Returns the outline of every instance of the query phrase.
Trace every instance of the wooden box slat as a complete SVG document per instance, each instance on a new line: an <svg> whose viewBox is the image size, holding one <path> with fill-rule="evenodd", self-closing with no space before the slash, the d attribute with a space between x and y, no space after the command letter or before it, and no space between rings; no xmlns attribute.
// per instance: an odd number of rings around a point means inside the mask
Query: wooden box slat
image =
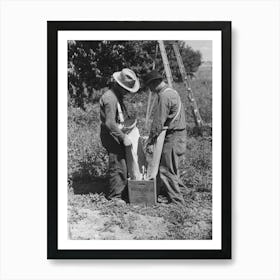
<svg viewBox="0 0 280 280"><path fill-rule="evenodd" d="M129 202L132 204L143 204L149 206L155 205L157 201L156 196L157 198L156 191L156 181L154 180L128 180L128 186Z"/></svg>

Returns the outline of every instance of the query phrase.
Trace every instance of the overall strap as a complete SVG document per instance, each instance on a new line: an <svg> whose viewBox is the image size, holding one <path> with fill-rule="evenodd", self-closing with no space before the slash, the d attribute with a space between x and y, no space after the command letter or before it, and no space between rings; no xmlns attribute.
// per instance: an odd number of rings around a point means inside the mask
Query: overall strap
<svg viewBox="0 0 280 280"><path fill-rule="evenodd" d="M121 106L119 102L117 102L117 107L118 117L120 124L119 122L119 127L121 130L124 126L124 116L122 111Z"/></svg>

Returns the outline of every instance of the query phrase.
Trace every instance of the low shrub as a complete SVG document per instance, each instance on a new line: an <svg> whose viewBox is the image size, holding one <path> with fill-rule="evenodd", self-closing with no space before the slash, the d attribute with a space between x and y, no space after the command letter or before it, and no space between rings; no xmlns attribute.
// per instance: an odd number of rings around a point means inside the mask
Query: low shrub
<svg viewBox="0 0 280 280"><path fill-rule="evenodd" d="M103 147L100 141L99 134L100 129L99 126L99 107L95 105L88 105L85 111L81 109L70 107L68 111L68 173L69 181L77 180L81 180L85 181L90 179L95 176L101 176L106 174L108 158L106 150Z"/></svg>

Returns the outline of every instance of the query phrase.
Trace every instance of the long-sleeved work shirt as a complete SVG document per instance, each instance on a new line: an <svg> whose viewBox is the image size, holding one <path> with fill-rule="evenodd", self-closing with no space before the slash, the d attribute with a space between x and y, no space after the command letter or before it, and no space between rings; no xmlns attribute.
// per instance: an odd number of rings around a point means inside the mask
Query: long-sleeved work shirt
<svg viewBox="0 0 280 280"><path fill-rule="evenodd" d="M169 132L186 129L185 112L184 108L179 95L175 90L170 88L166 84L166 86L162 88L158 94L158 100L155 113L153 120L149 137L149 142L152 143L154 142L163 129L163 127L167 126ZM176 115L179 109L180 109L180 112L174 121L172 121ZM181 102L181 109L179 107Z"/></svg>
<svg viewBox="0 0 280 280"><path fill-rule="evenodd" d="M120 100L118 99L116 95L112 90L109 90L104 93L100 99L100 113L101 125L106 128L106 129L109 133L111 135L120 143L122 143L124 139L125 135L121 130L119 127L119 123L120 123L117 106L118 102L121 104Z"/></svg>

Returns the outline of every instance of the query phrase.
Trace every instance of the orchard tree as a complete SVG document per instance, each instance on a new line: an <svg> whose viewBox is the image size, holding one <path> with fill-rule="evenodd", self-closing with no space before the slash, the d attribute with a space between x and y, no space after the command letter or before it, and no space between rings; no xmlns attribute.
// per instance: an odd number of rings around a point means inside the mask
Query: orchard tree
<svg viewBox="0 0 280 280"><path fill-rule="evenodd" d="M160 53L157 47L157 41L68 41L68 89L70 101L76 106L83 108L85 103L90 102L94 96L98 99L95 95L97 91L109 85L111 81L112 73L120 70L124 68L131 68L140 78L146 73L153 68L155 62L155 68L164 75L164 69ZM192 73L196 71L201 63L201 55L199 51L195 51L188 46L184 46L184 42L179 42L180 51L187 73ZM166 48L172 73L175 81L181 81L179 70L171 44L165 41Z"/></svg>

